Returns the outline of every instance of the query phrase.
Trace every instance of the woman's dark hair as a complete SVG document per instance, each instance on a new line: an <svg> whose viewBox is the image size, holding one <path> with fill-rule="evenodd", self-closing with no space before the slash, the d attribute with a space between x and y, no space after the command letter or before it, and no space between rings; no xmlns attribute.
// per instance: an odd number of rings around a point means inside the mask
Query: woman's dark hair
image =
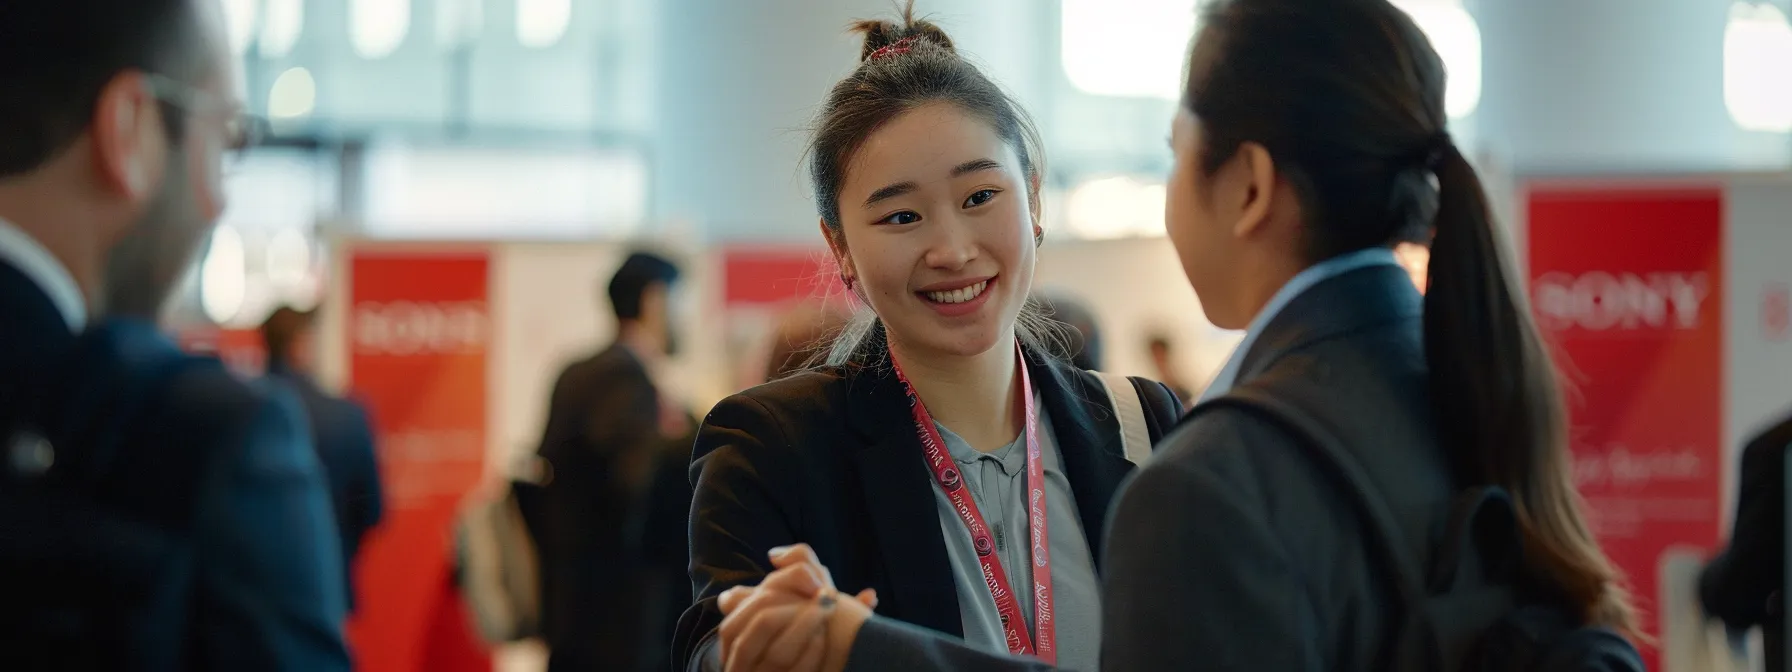
<svg viewBox="0 0 1792 672"><path fill-rule="evenodd" d="M1200 36L1192 52L1183 105L1201 124L1204 171L1215 171L1248 142L1264 147L1297 194L1306 218L1304 245L1310 262L1366 248L1430 239L1429 287L1424 302L1424 338L1438 435L1462 484L1493 484L1509 490L1517 502L1530 570L1579 609L1585 622L1636 632L1633 612L1619 573L1598 546L1584 520L1570 470L1566 423L1558 376L1509 263L1477 172L1451 142L1446 127L1444 64L1411 18L1384 0L1220 0L1207 7Z"/></svg>
<svg viewBox="0 0 1792 672"><path fill-rule="evenodd" d="M282 305L270 314L260 327L260 331L263 341L269 367L292 365L293 347L300 335L315 328L315 313L310 311L301 311L289 306Z"/></svg>
<svg viewBox="0 0 1792 672"><path fill-rule="evenodd" d="M1040 220L1039 186L1042 179L1042 144L1031 120L1012 98L971 63L961 58L947 34L932 22L914 18L914 0L907 1L900 23L870 20L853 23L850 29L865 36L858 67L831 89L818 114L809 148L810 172L820 218L837 248L845 245L838 197L854 155L875 132L905 112L930 104L947 103L987 122L1014 150L1027 183L1029 202L1034 220ZM1045 313L1030 298L1017 321L1016 335L1036 349L1061 355L1062 345L1055 345ZM869 311L862 311L842 332L826 360L837 365L858 355L877 326Z"/></svg>

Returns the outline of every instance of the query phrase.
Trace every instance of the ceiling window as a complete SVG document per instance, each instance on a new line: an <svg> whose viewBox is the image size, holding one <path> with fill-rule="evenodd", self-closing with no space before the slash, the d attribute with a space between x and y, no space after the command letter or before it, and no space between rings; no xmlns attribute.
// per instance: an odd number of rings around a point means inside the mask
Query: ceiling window
<svg viewBox="0 0 1792 672"><path fill-rule="evenodd" d="M1785 12L1771 4L1743 1L1732 4L1724 38L1724 102L1734 123L1745 131L1792 132L1792 86L1788 86L1787 69L1792 62L1792 27Z"/></svg>
<svg viewBox="0 0 1792 672"><path fill-rule="evenodd" d="M351 44L357 54L366 59L378 59L390 55L402 45L409 31L411 6L410 0L350 0L349 36Z"/></svg>
<svg viewBox="0 0 1792 672"><path fill-rule="evenodd" d="M1181 95L1183 65L1196 20L1196 0L1061 0L1061 37L1062 65L1069 80L1078 90L1095 95L1176 99Z"/></svg>
<svg viewBox="0 0 1792 672"><path fill-rule="evenodd" d="M572 10L572 0L516 0L516 34L518 42L523 46L531 48L548 48L559 42L569 27Z"/></svg>
<svg viewBox="0 0 1792 672"><path fill-rule="evenodd" d="M1445 107L1449 118L1462 118L1471 115L1478 106L1482 85L1482 44L1477 22L1458 0L1393 0L1392 4L1409 14L1417 26L1424 32L1444 63L1447 79Z"/></svg>
<svg viewBox="0 0 1792 672"><path fill-rule="evenodd" d="M1061 29L1063 67L1070 82L1079 90L1096 95L1174 99L1180 96L1188 45L1197 28L1198 0L1062 0ZM1458 0L1396 0L1392 3L1408 13L1430 39L1444 61L1449 77L1446 106L1451 118L1466 117L1477 108L1481 92L1482 63L1481 36L1476 22Z"/></svg>
<svg viewBox="0 0 1792 672"><path fill-rule="evenodd" d="M265 0L262 4L260 28L257 44L260 55L266 58L281 58L289 54L297 43L302 32L304 20L304 0Z"/></svg>
<svg viewBox="0 0 1792 672"><path fill-rule="evenodd" d="M256 21L257 2L253 0L226 0L222 3L228 40L232 53L240 56L245 53L249 44L252 40Z"/></svg>

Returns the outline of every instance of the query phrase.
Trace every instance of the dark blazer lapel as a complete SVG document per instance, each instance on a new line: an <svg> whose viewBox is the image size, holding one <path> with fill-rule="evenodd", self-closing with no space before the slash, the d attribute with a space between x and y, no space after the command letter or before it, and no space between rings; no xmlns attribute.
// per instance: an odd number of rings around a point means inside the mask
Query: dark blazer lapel
<svg viewBox="0 0 1792 672"><path fill-rule="evenodd" d="M1041 359L1029 353L1028 366L1034 384L1050 417L1060 458L1076 499L1086 538L1091 547L1098 571L1103 554L1100 550L1109 506L1120 484L1134 467L1126 460L1120 434L1119 421L1099 383L1090 384L1092 377L1055 362Z"/></svg>
<svg viewBox="0 0 1792 672"><path fill-rule="evenodd" d="M1288 303L1266 327L1242 362L1237 382L1242 383L1258 376L1284 355L1316 342L1342 336L1395 322L1423 316L1423 300L1404 269L1396 266L1373 266L1352 271L1318 283Z"/></svg>
<svg viewBox="0 0 1792 672"><path fill-rule="evenodd" d="M933 492L933 477L927 470L907 398L899 382L882 368L862 368L855 371L846 391L849 422L865 443L854 452L867 510L892 594L879 596L890 603L884 612L909 622L958 637L963 635L962 620Z"/></svg>

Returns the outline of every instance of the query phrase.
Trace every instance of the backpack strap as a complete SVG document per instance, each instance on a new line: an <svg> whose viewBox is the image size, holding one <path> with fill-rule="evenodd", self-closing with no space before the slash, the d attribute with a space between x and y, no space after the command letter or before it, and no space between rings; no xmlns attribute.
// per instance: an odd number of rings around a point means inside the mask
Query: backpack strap
<svg viewBox="0 0 1792 672"><path fill-rule="evenodd" d="M1129 377L1117 374L1094 371L1089 371L1101 381L1109 401L1119 420L1124 453L1127 460L1136 466L1142 466L1152 453L1152 444L1141 395Z"/></svg>
<svg viewBox="0 0 1792 672"><path fill-rule="evenodd" d="M1377 488L1333 432L1300 407L1277 398L1258 388L1239 385L1221 397L1200 404L1190 415L1220 407L1238 408L1281 427L1292 435L1321 466L1321 471L1331 475L1362 516L1374 552L1393 573L1390 579L1403 606L1396 633L1414 633L1395 640L1389 669L1445 669L1426 614L1426 575L1408 554L1402 529L1386 506Z"/></svg>

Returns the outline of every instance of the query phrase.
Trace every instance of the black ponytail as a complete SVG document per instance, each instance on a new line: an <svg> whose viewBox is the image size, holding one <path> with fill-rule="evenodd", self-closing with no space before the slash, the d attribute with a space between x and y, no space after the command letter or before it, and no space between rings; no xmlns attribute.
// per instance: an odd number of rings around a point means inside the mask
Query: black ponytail
<svg viewBox="0 0 1792 672"><path fill-rule="evenodd" d="M1600 549L1581 512L1580 498L1573 483L1567 425L1560 379L1508 256L1506 239L1492 220L1483 185L1469 161L1451 146L1437 167L1439 207L1429 266L1424 316L1426 350L1434 409L1444 444L1458 448L1450 453L1463 482L1498 485L1515 495L1533 571L1557 588L1570 603L1581 606L1586 621L1636 631L1629 595L1617 588L1622 576Z"/></svg>

